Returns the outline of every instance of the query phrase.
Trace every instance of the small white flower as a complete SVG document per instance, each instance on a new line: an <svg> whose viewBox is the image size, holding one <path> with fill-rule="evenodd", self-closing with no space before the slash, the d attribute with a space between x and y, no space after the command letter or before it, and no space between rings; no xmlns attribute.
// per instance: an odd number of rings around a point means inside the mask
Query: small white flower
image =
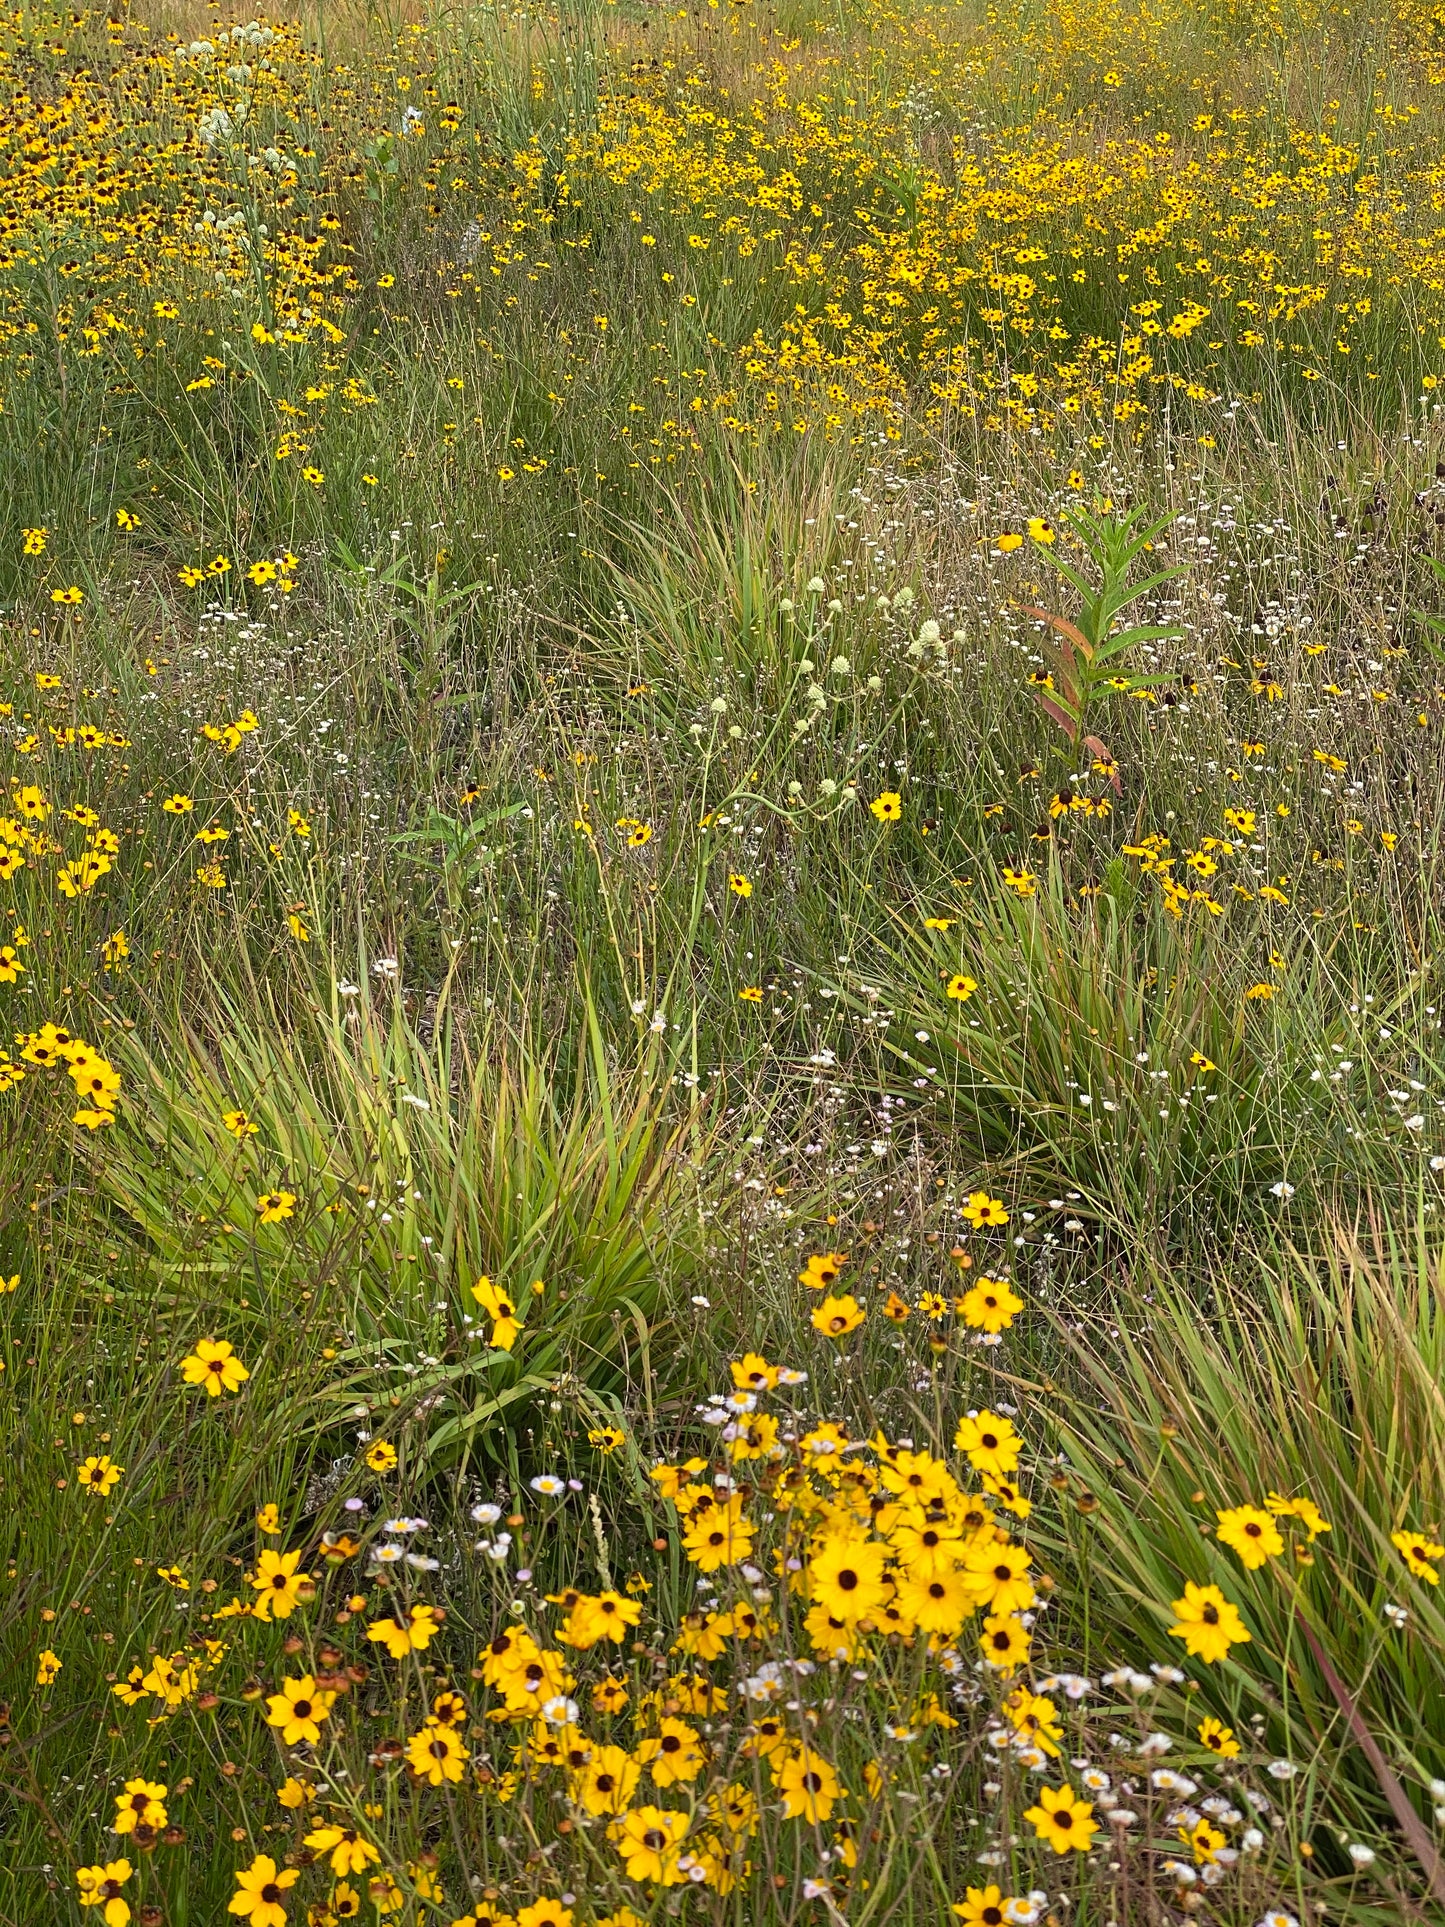
<svg viewBox="0 0 1445 1927"><path fill-rule="evenodd" d="M440 1570L440 1561L434 1557L417 1552L408 1552L405 1556L408 1564L416 1570L433 1572Z"/></svg>
<svg viewBox="0 0 1445 1927"><path fill-rule="evenodd" d="M426 1099L412 1092L402 1092L400 1101L406 1104L424 1112L430 1112L431 1106Z"/></svg>
<svg viewBox="0 0 1445 1927"><path fill-rule="evenodd" d="M1366 1868L1373 1864L1376 1858L1375 1851L1366 1845L1359 1843L1352 1843L1347 1848L1347 1852L1354 1865L1359 1868Z"/></svg>
<svg viewBox="0 0 1445 1927"><path fill-rule="evenodd" d="M805 586L806 592L810 594L822 594L826 587L823 577L815 575L809 579Z"/></svg>
<svg viewBox="0 0 1445 1927"><path fill-rule="evenodd" d="M337 994L344 998L354 998L360 994L359 986L345 979L337 980L336 987Z"/></svg>
<svg viewBox="0 0 1445 1927"><path fill-rule="evenodd" d="M1408 1610L1392 1602L1388 1602L1383 1608L1383 1615L1396 1630L1403 1629L1409 1618Z"/></svg>
<svg viewBox="0 0 1445 1927"><path fill-rule="evenodd" d="M482 1503L471 1508L470 1516L473 1521L481 1525L493 1525L502 1517L502 1508L494 1503Z"/></svg>
<svg viewBox="0 0 1445 1927"><path fill-rule="evenodd" d="M388 1564L400 1562L404 1556L404 1548L397 1544L388 1542L372 1548L371 1557L377 1564Z"/></svg>
<svg viewBox="0 0 1445 1927"><path fill-rule="evenodd" d="M393 981L399 976L399 963L394 957L384 957L376 961L372 967L372 974L388 981Z"/></svg>
<svg viewBox="0 0 1445 1927"><path fill-rule="evenodd" d="M1270 1187L1271 1193L1279 1199L1286 1202L1295 1195L1295 1187L1286 1180L1281 1179Z"/></svg>
<svg viewBox="0 0 1445 1927"><path fill-rule="evenodd" d="M1297 1918L1281 1909L1270 1909L1263 1915L1256 1927L1300 1927Z"/></svg>
<svg viewBox="0 0 1445 1927"><path fill-rule="evenodd" d="M564 1480L552 1474L543 1474L535 1477L530 1481L531 1489L546 1497L554 1497L564 1492L566 1488Z"/></svg>
<svg viewBox="0 0 1445 1927"><path fill-rule="evenodd" d="M564 1695L557 1695L544 1702L540 1710L543 1718L550 1724L560 1726L576 1723L580 1715L580 1710L576 1701Z"/></svg>
<svg viewBox="0 0 1445 1927"><path fill-rule="evenodd" d="M1279 1781L1287 1781L1292 1779L1296 1774L1298 1770L1295 1764L1287 1759L1277 1759L1268 1763L1266 1770L1272 1777Z"/></svg>

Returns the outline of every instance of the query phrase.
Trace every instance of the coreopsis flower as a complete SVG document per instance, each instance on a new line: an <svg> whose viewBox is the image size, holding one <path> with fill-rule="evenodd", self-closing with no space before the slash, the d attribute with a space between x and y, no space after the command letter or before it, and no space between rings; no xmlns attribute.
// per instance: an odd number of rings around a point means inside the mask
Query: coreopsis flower
<svg viewBox="0 0 1445 1927"><path fill-rule="evenodd" d="M119 1482L123 1474L123 1469L114 1463L107 1454L88 1456L77 1468L78 1485L92 1496L105 1498Z"/></svg>
<svg viewBox="0 0 1445 1927"><path fill-rule="evenodd" d="M1076 1799L1071 1786L1067 1784L1058 1789L1042 1787L1038 1804L1025 1811L1025 1816L1034 1826L1037 1835L1061 1855L1071 1851L1088 1851L1098 1827L1093 1818L1093 1804Z"/></svg>
<svg viewBox="0 0 1445 1927"><path fill-rule="evenodd" d="M1397 1531L1391 1534L1391 1541L1400 1552L1411 1573L1431 1585L1439 1585L1439 1570L1432 1562L1445 1558L1445 1546L1431 1541L1421 1534L1404 1531Z"/></svg>
<svg viewBox="0 0 1445 1927"><path fill-rule="evenodd" d="M979 1643L980 1651L988 1666L1008 1678L1028 1657L1031 1646L1030 1634L1018 1617L1010 1614L990 1614L984 1621Z"/></svg>
<svg viewBox="0 0 1445 1927"><path fill-rule="evenodd" d="M728 887L732 893L743 899L749 898L753 892L753 886L751 881L746 875L739 873L730 873L728 877Z"/></svg>
<svg viewBox="0 0 1445 1927"><path fill-rule="evenodd" d="M100 1907L105 1927L126 1927L132 1917L130 1906L123 1896L123 1888L130 1879L133 1871L128 1859L122 1858L112 1862L78 1869L76 1873L79 1903L83 1908Z"/></svg>
<svg viewBox="0 0 1445 1927"><path fill-rule="evenodd" d="M621 1644L641 1619L642 1606L611 1589L597 1596L579 1595L570 1608L565 1628L557 1634L560 1641L586 1651L604 1639Z"/></svg>
<svg viewBox="0 0 1445 1927"><path fill-rule="evenodd" d="M516 1917L516 1927L573 1927L574 1917L571 1909L552 1897L542 1897L520 1909Z"/></svg>
<svg viewBox="0 0 1445 1927"><path fill-rule="evenodd" d="M511 1351L524 1323L518 1315L514 1301L487 1277L483 1275L472 1288L472 1294L479 1306L495 1321L490 1341L493 1349Z"/></svg>
<svg viewBox="0 0 1445 1927"><path fill-rule="evenodd" d="M256 1207L259 1223L264 1224L278 1223L293 1217L297 1200L295 1194L280 1188L257 1196Z"/></svg>
<svg viewBox="0 0 1445 1927"><path fill-rule="evenodd" d="M59 1657L52 1649L43 1648L37 1657L37 1667L36 1684L41 1687L47 1687L53 1684L62 1669L62 1662Z"/></svg>
<svg viewBox="0 0 1445 1927"><path fill-rule="evenodd" d="M889 823L899 821L902 815L901 797L898 792L884 791L870 803L870 811L880 823Z"/></svg>
<svg viewBox="0 0 1445 1927"><path fill-rule="evenodd" d="M999 1886L991 1884L983 1889L968 1887L964 1901L951 1904L951 1911L964 1923L964 1927L1006 1927L1015 1919L1016 1897L1005 1896Z"/></svg>
<svg viewBox="0 0 1445 1927"><path fill-rule="evenodd" d="M827 1821L842 1791L836 1770L817 1753L805 1747L773 1761L775 1782L782 1797L785 1817L800 1818L814 1825Z"/></svg>
<svg viewBox="0 0 1445 1927"><path fill-rule="evenodd" d="M250 1927L285 1927L286 1918L285 1895L299 1878L299 1869L279 1868L273 1858L263 1854L256 1857L249 1868L236 1872L237 1891L228 1904L228 1911L247 1921Z"/></svg>
<svg viewBox="0 0 1445 1927"><path fill-rule="evenodd" d="M886 1603L894 1589L886 1574L888 1547L878 1542L849 1538L824 1544L807 1566L807 1579L812 1598L824 1606L830 1615L847 1625L856 1625Z"/></svg>
<svg viewBox="0 0 1445 1927"><path fill-rule="evenodd" d="M1308 1543L1313 1543L1316 1538L1332 1530L1331 1525L1325 1520L1312 1500L1305 1496L1286 1498L1276 1492L1268 1492L1266 1499L1268 1510L1277 1518L1290 1518L1298 1520L1305 1529Z"/></svg>
<svg viewBox="0 0 1445 1927"><path fill-rule="evenodd" d="M1213 1716L1208 1716L1198 1725L1197 1734L1200 1744L1223 1759L1237 1757L1240 1752L1240 1745L1231 1728Z"/></svg>
<svg viewBox="0 0 1445 1927"><path fill-rule="evenodd" d="M979 1190L970 1194L963 1208L962 1214L965 1220L976 1229L989 1228L1001 1228L1009 1223L1009 1215L1001 1200L992 1198L987 1191Z"/></svg>
<svg viewBox="0 0 1445 1927"><path fill-rule="evenodd" d="M679 1868L681 1844L687 1833L689 1822L687 1814L648 1805L626 1813L611 1825L610 1834L623 1860L627 1878L637 1881L647 1881L663 1886L679 1884L685 1877Z"/></svg>
<svg viewBox="0 0 1445 1927"><path fill-rule="evenodd" d="M733 1494L724 1504L712 1506L691 1522L683 1536L683 1546L690 1560L704 1573L710 1573L723 1567L740 1564L752 1555L753 1525L742 1514L740 1498Z"/></svg>
<svg viewBox="0 0 1445 1927"><path fill-rule="evenodd" d="M271 1548L263 1548L258 1557L256 1570L250 1582L259 1595L255 1610L259 1618L280 1620L287 1618L314 1582L310 1573L298 1570L302 1555L300 1551L279 1552Z"/></svg>
<svg viewBox="0 0 1445 1927"><path fill-rule="evenodd" d="M685 1722L674 1718L663 1718L658 1733L643 1740L635 1749L635 1757L641 1765L648 1767L652 1778L659 1787L688 1783L696 1779L707 1761L697 1732Z"/></svg>
<svg viewBox="0 0 1445 1927"><path fill-rule="evenodd" d="M167 1825L168 1813L165 1804L168 1788L165 1784L149 1782L142 1778L125 1781L123 1791L115 1796L116 1814L112 1829L119 1835L130 1833L138 1827L161 1829Z"/></svg>
<svg viewBox="0 0 1445 1927"><path fill-rule="evenodd" d="M1184 1596L1171 1605L1177 1622L1169 1628L1171 1635L1184 1640L1189 1654L1211 1664L1225 1659L1232 1645L1249 1642L1252 1636L1244 1625L1237 1609L1215 1585L1200 1586L1186 1581Z"/></svg>
<svg viewBox="0 0 1445 1927"><path fill-rule="evenodd" d="M1284 1543L1271 1514L1253 1506L1246 1504L1226 1510L1218 1510L1216 1536L1219 1541L1238 1553L1246 1569L1255 1570L1265 1565L1269 1558L1283 1552Z"/></svg>
<svg viewBox="0 0 1445 1927"><path fill-rule="evenodd" d="M975 1415L967 1415L960 1420L955 1432L954 1446L966 1455L975 1470L1003 1476L1017 1469L1023 1445L1010 1420L986 1409Z"/></svg>
<svg viewBox="0 0 1445 1927"><path fill-rule="evenodd" d="M461 1781L467 1760L467 1748L452 1726L429 1719L419 1732L411 1737L405 1749L407 1762L414 1776L434 1786Z"/></svg>
<svg viewBox="0 0 1445 1927"><path fill-rule="evenodd" d="M595 1816L620 1814L628 1808L641 1777L642 1767L624 1748L613 1745L591 1747L586 1763L572 1779L570 1797L588 1813Z"/></svg>
<svg viewBox="0 0 1445 1927"><path fill-rule="evenodd" d="M194 1351L181 1361L182 1376L188 1385L204 1385L207 1395L213 1397L236 1391L250 1376L249 1371L235 1355L229 1341L203 1339L197 1342Z"/></svg>
<svg viewBox="0 0 1445 1927"><path fill-rule="evenodd" d="M1035 1589L1029 1574L1031 1558L1026 1549L1018 1545L982 1542L972 1543L964 1553L963 1578L975 1599L997 1615L1026 1611L1034 1603Z"/></svg>
<svg viewBox="0 0 1445 1927"><path fill-rule="evenodd" d="M372 1471L380 1474L394 1470L399 1462L395 1447L385 1440L373 1441L365 1453L365 1462Z"/></svg>
<svg viewBox="0 0 1445 1927"><path fill-rule="evenodd" d="M951 1000L962 1002L967 1001L979 988L977 980L965 973L959 972L951 976L946 985L946 996Z"/></svg>
<svg viewBox="0 0 1445 1927"><path fill-rule="evenodd" d="M811 1255L806 1262L805 1268L798 1276L798 1281L810 1290L831 1289L848 1260L848 1254L835 1252Z"/></svg>
<svg viewBox="0 0 1445 1927"><path fill-rule="evenodd" d="M838 1339L846 1336L864 1322L866 1313L851 1294L826 1297L811 1313L811 1322L814 1328L826 1337Z"/></svg>
<svg viewBox="0 0 1445 1927"><path fill-rule="evenodd" d="M969 1327L993 1335L1010 1328L1014 1318L1024 1307L1024 1301L1016 1295L1005 1282L982 1277L968 1292L955 1299L955 1309Z"/></svg>
<svg viewBox="0 0 1445 1927"><path fill-rule="evenodd" d="M425 1651L439 1630L444 1616L440 1609L423 1604L408 1607L398 1603L387 1616L368 1625L368 1638L383 1645L393 1658L404 1659L413 1651Z"/></svg>
<svg viewBox="0 0 1445 1927"><path fill-rule="evenodd" d="M328 1716L335 1697L333 1692L318 1687L313 1675L307 1674L296 1678L283 1679L279 1693L267 1697L267 1723L279 1731L284 1745L291 1746L306 1742L314 1745L319 1742L322 1724Z"/></svg>
<svg viewBox="0 0 1445 1927"><path fill-rule="evenodd" d="M355 1829L339 1824L327 1824L305 1835L305 1843L318 1857L329 1854L331 1871L340 1876L365 1873L367 1868L380 1862L380 1852L375 1845L358 1834Z"/></svg>

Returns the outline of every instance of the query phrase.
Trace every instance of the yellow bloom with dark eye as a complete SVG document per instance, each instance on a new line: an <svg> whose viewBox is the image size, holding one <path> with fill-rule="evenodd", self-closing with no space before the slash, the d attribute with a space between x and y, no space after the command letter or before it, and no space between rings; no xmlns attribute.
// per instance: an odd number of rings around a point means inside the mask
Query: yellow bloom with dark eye
<svg viewBox="0 0 1445 1927"><path fill-rule="evenodd" d="M0 947L0 983L15 983L26 968L19 960L18 953L12 945L7 944Z"/></svg>
<svg viewBox="0 0 1445 1927"><path fill-rule="evenodd" d="M1197 1730L1199 1743L1223 1759L1237 1757L1241 1749L1232 1729L1213 1716L1207 1716L1200 1724Z"/></svg>
<svg viewBox="0 0 1445 1927"><path fill-rule="evenodd" d="M468 1756L466 1747L452 1726L428 1720L419 1732L412 1736L406 1747L406 1758L413 1775L435 1787L448 1782L458 1782L462 1778Z"/></svg>
<svg viewBox="0 0 1445 1927"><path fill-rule="evenodd" d="M740 873L730 873L728 877L728 887L732 893L743 899L749 898L753 890L753 885L748 877Z"/></svg>
<svg viewBox="0 0 1445 1927"><path fill-rule="evenodd" d="M610 1832L630 1880L650 1882L665 1887L679 1884L685 1878L679 1867L681 1844L687 1833L689 1822L687 1813L665 1810L653 1805L646 1805L625 1814L611 1825Z"/></svg>
<svg viewBox="0 0 1445 1927"><path fill-rule="evenodd" d="M1056 538L1055 531L1047 521L1040 517L1032 517L1028 523L1028 534L1030 539L1040 545L1052 545Z"/></svg>
<svg viewBox="0 0 1445 1927"><path fill-rule="evenodd" d="M394 1470L398 1463L398 1455L394 1447L387 1441L381 1440L370 1445L365 1455L365 1462L371 1470L377 1473L385 1473Z"/></svg>
<svg viewBox="0 0 1445 1927"><path fill-rule="evenodd" d="M968 1000L978 988L977 980L961 972L953 975L949 980L946 987L946 994L949 999L961 1002Z"/></svg>
<svg viewBox="0 0 1445 1927"><path fill-rule="evenodd" d="M804 1747L788 1754L780 1763L774 1757L774 1777L783 1801L785 1817L800 1818L811 1824L827 1821L842 1791L836 1770L817 1753Z"/></svg>
<svg viewBox="0 0 1445 1927"><path fill-rule="evenodd" d="M228 1904L228 1911L246 1920L250 1927L286 1927L285 1895L299 1878L299 1870L294 1868L279 1869L274 1859L266 1855L257 1855L249 1869L236 1872L237 1892Z"/></svg>
<svg viewBox="0 0 1445 1927"><path fill-rule="evenodd" d="M996 540L996 546L1001 553L1008 554L1022 546L1023 536L1015 532L1009 531L998 536Z"/></svg>
<svg viewBox="0 0 1445 1927"><path fill-rule="evenodd" d="M405 1659L412 1651L425 1651L440 1629L443 1615L439 1609L421 1603L408 1608L398 1604L389 1615L368 1626L368 1639L385 1645L392 1658Z"/></svg>
<svg viewBox="0 0 1445 1927"><path fill-rule="evenodd" d="M1010 1614L991 1614L985 1619L978 1645L983 1658L990 1667L1008 1677L1028 1658L1031 1646L1030 1634L1018 1617Z"/></svg>
<svg viewBox="0 0 1445 1927"><path fill-rule="evenodd" d="M113 1862L78 1869L76 1873L79 1904L83 1907L100 1907L105 1927L126 1927L132 1917L130 1907L121 1892L133 1873L129 1861L123 1858Z"/></svg>
<svg viewBox="0 0 1445 1927"><path fill-rule="evenodd" d="M104 1497L119 1483L124 1470L114 1463L108 1455L88 1456L79 1466L77 1473L79 1485L93 1496Z"/></svg>
<svg viewBox="0 0 1445 1927"><path fill-rule="evenodd" d="M810 1316L814 1328L825 1336L836 1339L846 1336L863 1323L866 1315L852 1294L825 1297Z"/></svg>
<svg viewBox="0 0 1445 1927"><path fill-rule="evenodd" d="M887 1574L888 1547L880 1542L849 1538L827 1542L809 1562L805 1574L812 1599L824 1606L831 1617L847 1625L856 1625L889 1601L893 1588Z"/></svg>
<svg viewBox="0 0 1445 1927"><path fill-rule="evenodd" d="M72 585L66 588L52 591L50 597L52 603L64 606L77 606L84 602L84 593L78 586Z"/></svg>
<svg viewBox="0 0 1445 1927"><path fill-rule="evenodd" d="M322 1724L328 1716L335 1697L334 1693L318 1687L313 1675L283 1679L280 1692L268 1697L267 1723L280 1731L283 1743L290 1746L306 1742L314 1745L320 1741ZM350 1869L338 1868L342 1873Z"/></svg>
<svg viewBox="0 0 1445 1927"><path fill-rule="evenodd" d="M589 1444L605 1456L609 1456L619 1448L624 1441L625 1435L622 1429L616 1426L609 1425L590 1429L587 1435Z"/></svg>
<svg viewBox="0 0 1445 1927"><path fill-rule="evenodd" d="M1037 1835L1061 1855L1070 1851L1088 1851L1098 1826L1093 1820L1093 1804L1075 1798L1071 1785L1066 1784L1058 1789L1042 1787L1038 1805L1026 1810L1024 1817L1033 1824Z"/></svg>
<svg viewBox="0 0 1445 1927"><path fill-rule="evenodd" d="M182 793L174 793L166 798L161 805L164 812L174 814L185 814L194 809L194 800L189 795Z"/></svg>
<svg viewBox="0 0 1445 1927"><path fill-rule="evenodd" d="M221 1120L225 1129L239 1140L256 1135L259 1127L244 1110L234 1109L224 1114Z"/></svg>
<svg viewBox="0 0 1445 1927"><path fill-rule="evenodd" d="M238 1390L240 1385L250 1377L249 1371L235 1355L229 1340L199 1340L193 1353L182 1360L182 1375L187 1384L204 1386L209 1396L213 1397Z"/></svg>
<svg viewBox="0 0 1445 1927"><path fill-rule="evenodd" d="M22 529L22 553L27 556L37 556L44 553L49 529L44 527Z"/></svg>
<svg viewBox="0 0 1445 1927"><path fill-rule="evenodd" d="M53 1650L45 1648L38 1654L36 1684L42 1688L53 1684L62 1668L62 1662Z"/></svg>
<svg viewBox="0 0 1445 1927"><path fill-rule="evenodd" d="M523 1327L523 1322L509 1296L484 1275L472 1288L472 1294L481 1308L494 1320L491 1342L493 1349L510 1351Z"/></svg>
<svg viewBox="0 0 1445 1927"><path fill-rule="evenodd" d="M314 1582L310 1574L299 1570L301 1551L280 1552L266 1547L259 1554L256 1570L250 1582L259 1595L255 1610L258 1617L278 1620L288 1617Z"/></svg>
<svg viewBox="0 0 1445 1927"><path fill-rule="evenodd" d="M971 1328L994 1334L1009 1329L1015 1315L1024 1308L1024 1302L1003 1282L985 1278L955 1301L955 1308Z"/></svg>
<svg viewBox="0 0 1445 1927"><path fill-rule="evenodd" d="M1272 1491L1267 1494L1266 1504L1270 1512L1277 1518L1294 1518L1304 1526L1309 1544L1332 1529L1312 1500L1303 1494L1289 1499Z"/></svg>
<svg viewBox="0 0 1445 1927"><path fill-rule="evenodd" d="M706 1756L697 1732L685 1722L674 1718L663 1718L657 1734L643 1740L635 1750L635 1757L640 1764L648 1768L652 1778L659 1787L688 1783L696 1779L706 1763Z"/></svg>
<svg viewBox="0 0 1445 1927"><path fill-rule="evenodd" d="M961 1213L966 1221L976 1229L989 1228L1001 1228L1009 1223L1009 1215L1001 1200L991 1197L987 1191L979 1190L970 1194Z"/></svg>
<svg viewBox="0 0 1445 1927"><path fill-rule="evenodd" d="M809 1255L804 1271L798 1275L799 1282L811 1290L820 1290L831 1287L848 1261L848 1254L836 1252Z"/></svg>
<svg viewBox="0 0 1445 1927"><path fill-rule="evenodd" d="M1214 1586L1201 1586L1187 1581L1183 1597L1171 1604L1177 1622L1168 1629L1171 1635L1183 1639L1189 1656L1203 1659L1206 1664L1214 1664L1226 1658L1232 1645L1249 1642L1252 1636L1244 1625L1237 1608Z"/></svg>
<svg viewBox="0 0 1445 1927"><path fill-rule="evenodd" d="M901 821L902 811L901 795L895 792L883 792L870 803L870 811L880 823Z"/></svg>
<svg viewBox="0 0 1445 1927"><path fill-rule="evenodd" d="M952 1904L951 1911L964 1923L964 1927L1004 1927L1015 1918L1015 1908L1022 1904L1011 1896L1005 1896L998 1886L990 1885L984 1889L968 1887L964 1901ZM1082 478L1076 483L1070 477L1070 486L1083 486Z"/></svg>
<svg viewBox="0 0 1445 1927"><path fill-rule="evenodd" d="M369 1866L379 1863L381 1856L375 1845L360 1836L355 1829L330 1823L305 1836L305 1844L318 1855L329 1854L332 1872L341 1876L364 1873Z"/></svg>
<svg viewBox="0 0 1445 1927"><path fill-rule="evenodd" d="M265 1224L280 1222L293 1217L297 1200L295 1195L283 1188L257 1196L256 1207L260 1223Z"/></svg>
<svg viewBox="0 0 1445 1927"><path fill-rule="evenodd" d="M112 1830L121 1835L134 1831L139 1826L157 1829L167 1826L168 1814L164 1803L169 1789L165 1784L148 1782L141 1777L124 1782L123 1792L115 1796L117 1810Z"/></svg>
<svg viewBox="0 0 1445 1927"><path fill-rule="evenodd" d="M1270 1513L1249 1505L1242 1505L1231 1509L1217 1511L1218 1524L1216 1534L1218 1540L1238 1553L1246 1569L1255 1570L1265 1565L1270 1557L1281 1553L1284 1548L1283 1540Z"/></svg>
<svg viewBox="0 0 1445 1927"><path fill-rule="evenodd" d="M1391 1541L1400 1552L1413 1575L1431 1585L1439 1585L1439 1571L1433 1562L1445 1558L1445 1546L1434 1542L1419 1533L1397 1531L1391 1534Z"/></svg>

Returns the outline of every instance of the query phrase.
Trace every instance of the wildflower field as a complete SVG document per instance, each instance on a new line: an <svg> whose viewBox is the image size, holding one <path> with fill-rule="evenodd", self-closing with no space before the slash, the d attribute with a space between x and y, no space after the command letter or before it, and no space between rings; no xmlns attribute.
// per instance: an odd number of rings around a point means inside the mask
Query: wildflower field
<svg viewBox="0 0 1445 1927"><path fill-rule="evenodd" d="M216 0L119 0L110 12L18 3L0 23L0 1927L412 1927L1179 1927L1380 1927L1445 1921L1445 851L1445 6L1413 0L565 0L320 6L304 17L231 18Z"/></svg>

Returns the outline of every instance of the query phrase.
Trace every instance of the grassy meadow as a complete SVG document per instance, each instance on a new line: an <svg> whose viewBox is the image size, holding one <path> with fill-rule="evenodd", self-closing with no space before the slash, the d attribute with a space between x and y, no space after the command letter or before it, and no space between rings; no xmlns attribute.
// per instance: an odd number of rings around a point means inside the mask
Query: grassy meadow
<svg viewBox="0 0 1445 1927"><path fill-rule="evenodd" d="M1445 985L1445 10L1414 0L731 0L347 5L248 20L183 0L103 10L18 4L0 18L0 1927L412 1927L1179 1927L1384 1927L1445 1920Z"/></svg>

